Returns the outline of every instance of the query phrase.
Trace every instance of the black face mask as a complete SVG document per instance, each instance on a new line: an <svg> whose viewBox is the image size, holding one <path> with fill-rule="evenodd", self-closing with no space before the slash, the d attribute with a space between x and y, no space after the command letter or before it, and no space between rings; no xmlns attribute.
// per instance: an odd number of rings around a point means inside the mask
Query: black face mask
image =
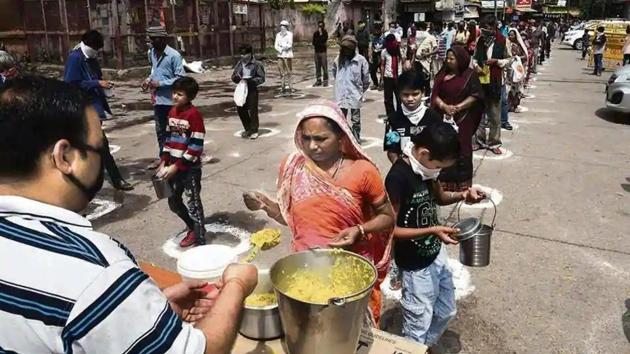
<svg viewBox="0 0 630 354"><path fill-rule="evenodd" d="M89 145L85 144L79 147L81 149L93 152L99 154L101 162L98 175L95 181L91 186L87 186L77 178L74 174L69 174L65 176L70 180L70 182L82 192L89 202L89 201L93 200L96 195L102 188L104 181L104 167L103 163L104 149L105 147L101 149L97 149Z"/></svg>

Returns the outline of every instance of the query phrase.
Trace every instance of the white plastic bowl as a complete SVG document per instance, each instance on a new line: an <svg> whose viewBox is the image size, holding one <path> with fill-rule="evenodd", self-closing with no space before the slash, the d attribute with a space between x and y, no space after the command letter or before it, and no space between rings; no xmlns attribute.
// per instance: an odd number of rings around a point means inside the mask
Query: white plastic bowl
<svg viewBox="0 0 630 354"><path fill-rule="evenodd" d="M181 275L184 280L200 280L212 283L216 282L221 279L224 270L229 264L237 262L238 258L236 252L230 247L223 245L206 245L193 248L184 252L179 258L177 262L177 272Z"/></svg>

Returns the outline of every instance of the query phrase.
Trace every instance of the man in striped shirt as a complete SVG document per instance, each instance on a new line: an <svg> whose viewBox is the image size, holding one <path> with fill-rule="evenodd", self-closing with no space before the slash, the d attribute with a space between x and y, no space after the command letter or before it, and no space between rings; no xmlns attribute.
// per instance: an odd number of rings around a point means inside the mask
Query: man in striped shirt
<svg viewBox="0 0 630 354"><path fill-rule="evenodd" d="M231 265L225 272L215 291L207 294L201 290L206 284L202 282L181 283L161 291L152 280L138 268L132 254L122 245L106 235L94 231L89 221L78 214L101 188L103 180L101 151L104 145L98 114L80 90L60 81L38 77L25 77L11 80L0 91L0 353L229 353L234 342L243 301L256 284L256 269L250 266Z"/></svg>

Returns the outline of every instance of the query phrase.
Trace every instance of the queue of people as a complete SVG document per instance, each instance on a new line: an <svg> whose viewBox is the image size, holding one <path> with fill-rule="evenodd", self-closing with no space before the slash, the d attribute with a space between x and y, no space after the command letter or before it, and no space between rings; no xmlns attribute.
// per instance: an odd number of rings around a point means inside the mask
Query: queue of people
<svg viewBox="0 0 630 354"><path fill-rule="evenodd" d="M452 274L447 267L447 245L457 244L456 229L440 225L437 215L438 205L479 202L486 196L473 183L473 151L483 149L501 155L501 129L511 129L502 108L517 109L526 79L525 69L540 58L541 41L536 24L501 29L494 16L485 16L480 23L450 24L443 30L420 22L407 33L414 38L404 46L402 28L394 22L387 33L382 27L371 31L361 22L355 35L353 24L346 22L335 31L340 49L331 66L334 100L309 103L299 114L294 137L295 151L281 161L275 197L252 191L242 195L247 209L265 212L269 218L290 228L293 252L316 247L345 247L373 261L379 276L368 306L375 327L379 325L382 303L380 288L391 266L397 267L402 290L403 336L433 347L456 312ZM20 352L124 352L156 347L165 351L193 353L228 353L234 342L243 301L256 285L256 268L246 265L230 265L212 291L200 291L208 284L188 281L160 291L138 267L134 257L122 244L93 230L90 222L78 214L102 188L104 166L113 163L100 122L107 109L106 91L113 83L103 80L95 55L102 46L102 35L90 30L70 55L64 82L36 77L8 78L11 71L0 58L2 80L0 90L0 149L15 153L0 154L0 241L13 267L0 267L0 289L48 306L34 309L25 302L0 300L0 314L16 321L12 332L0 332L2 343ZM200 86L183 72L181 54L166 44L168 35L162 26L147 29L153 48L148 52L152 72L142 86L152 94L159 158L151 167L175 189L167 204L188 229L179 246L188 247L206 244L201 186L201 158L205 129L203 117L193 103ZM230 79L246 89L245 101L237 110L244 128L242 138L258 138L258 86L265 82L265 68L247 44L240 48L241 56ZM385 178L361 146L361 107L372 78L372 87L383 88L385 121L383 148L391 164ZM292 93L293 39L289 23L283 20L275 40L282 93ZM326 28L321 22L311 41L315 50L316 86L328 86ZM113 185L126 186L110 171ZM121 327L121 320L132 316L135 322ZM39 337L40 341L26 341L24 334Z"/></svg>

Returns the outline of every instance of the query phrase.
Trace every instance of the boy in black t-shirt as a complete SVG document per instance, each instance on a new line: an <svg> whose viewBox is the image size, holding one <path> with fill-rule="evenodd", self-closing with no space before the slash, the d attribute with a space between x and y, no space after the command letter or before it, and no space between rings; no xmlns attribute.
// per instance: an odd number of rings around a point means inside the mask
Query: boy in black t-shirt
<svg viewBox="0 0 630 354"><path fill-rule="evenodd" d="M443 117L439 113L428 107L423 103L425 82L423 75L413 70L405 72L398 77L398 86L400 102L400 108L389 116L384 142L384 149L387 153L389 160L393 163L399 158L405 145L410 142L412 136L420 133L426 126L443 121Z"/></svg>
<svg viewBox="0 0 630 354"><path fill-rule="evenodd" d="M385 185L395 211L397 219L394 235L395 242L394 246L395 262L401 272L402 284L403 334L406 338L431 346L435 345L456 312L453 279L447 264L448 258L442 243L457 244L455 236L459 230L438 225L437 206L451 204L459 202L476 203L483 199L483 195L475 186L463 192L445 192L436 180L441 170L454 164L459 154L460 147L457 133L451 124L440 122L428 126L418 134L411 137L412 144L404 146L402 158L395 161L386 178Z"/></svg>

